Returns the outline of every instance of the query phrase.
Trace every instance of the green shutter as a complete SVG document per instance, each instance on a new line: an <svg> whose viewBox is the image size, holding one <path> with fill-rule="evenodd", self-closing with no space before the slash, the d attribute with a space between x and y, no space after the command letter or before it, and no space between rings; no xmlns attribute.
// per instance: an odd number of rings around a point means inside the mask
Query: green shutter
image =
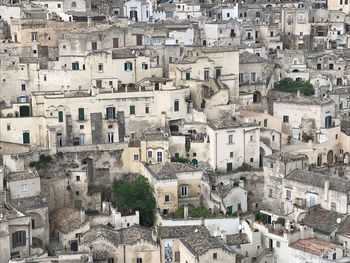
<svg viewBox="0 0 350 263"><path fill-rule="evenodd" d="M59 122L63 122L63 111L59 111L58 114L58 120Z"/></svg>
<svg viewBox="0 0 350 263"><path fill-rule="evenodd" d="M179 102L180 101L176 100L174 102L174 111L179 111Z"/></svg>
<svg viewBox="0 0 350 263"><path fill-rule="evenodd" d="M23 132L23 144L29 144L30 142L30 133L28 132Z"/></svg>
<svg viewBox="0 0 350 263"><path fill-rule="evenodd" d="M78 111L78 119L80 120L84 120L84 108L79 108Z"/></svg>
<svg viewBox="0 0 350 263"><path fill-rule="evenodd" d="M130 114L135 114L135 106L130 106Z"/></svg>

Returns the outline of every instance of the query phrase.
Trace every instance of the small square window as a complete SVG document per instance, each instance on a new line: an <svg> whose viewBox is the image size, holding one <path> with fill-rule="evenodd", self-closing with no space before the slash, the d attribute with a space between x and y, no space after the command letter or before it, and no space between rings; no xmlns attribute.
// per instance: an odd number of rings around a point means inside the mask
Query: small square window
<svg viewBox="0 0 350 263"><path fill-rule="evenodd" d="M79 196L80 192L79 194L79 191L76 191L76 196Z"/></svg>
<svg viewBox="0 0 350 263"><path fill-rule="evenodd" d="M233 152L230 152L230 158L233 158Z"/></svg>
<svg viewBox="0 0 350 263"><path fill-rule="evenodd" d="M109 130L110 129L113 128L113 125L108 125Z"/></svg>
<svg viewBox="0 0 350 263"><path fill-rule="evenodd" d="M217 258L217 253L213 253L213 258L215 261L218 257Z"/></svg>
<svg viewBox="0 0 350 263"><path fill-rule="evenodd" d="M11 124L7 124L7 130L10 131L11 129Z"/></svg>
<svg viewBox="0 0 350 263"><path fill-rule="evenodd" d="M250 161L251 163L254 162L254 158L250 158Z"/></svg>
<svg viewBox="0 0 350 263"><path fill-rule="evenodd" d="M80 181L80 176L76 176L76 181Z"/></svg>
<svg viewBox="0 0 350 263"><path fill-rule="evenodd" d="M164 199L165 203L169 203L170 201L170 196L169 195L165 195Z"/></svg>
<svg viewBox="0 0 350 263"><path fill-rule="evenodd" d="M280 241L276 241L276 247L279 248L280 248Z"/></svg>
<svg viewBox="0 0 350 263"><path fill-rule="evenodd" d="M23 92L24 91L26 90L26 84L21 84L21 88Z"/></svg>
<svg viewBox="0 0 350 263"><path fill-rule="evenodd" d="M139 155L138 154L134 154L133 160L136 161L140 160L139 159Z"/></svg>
<svg viewBox="0 0 350 263"><path fill-rule="evenodd" d="M80 125L80 129L84 129L84 125Z"/></svg>
<svg viewBox="0 0 350 263"><path fill-rule="evenodd" d="M196 157L196 153L193 153L193 157Z"/></svg>
<svg viewBox="0 0 350 263"><path fill-rule="evenodd" d="M274 167L273 163L270 163L270 168L273 168Z"/></svg>

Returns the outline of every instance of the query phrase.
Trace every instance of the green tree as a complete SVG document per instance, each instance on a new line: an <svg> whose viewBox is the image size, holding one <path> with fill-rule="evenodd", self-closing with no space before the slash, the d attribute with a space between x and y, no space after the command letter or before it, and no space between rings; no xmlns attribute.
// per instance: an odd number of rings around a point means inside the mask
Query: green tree
<svg viewBox="0 0 350 263"><path fill-rule="evenodd" d="M292 80L294 79L289 78L285 78L277 83L274 88L280 91L292 93L296 93L298 90L304 94L305 96L309 96L314 94L315 92L314 86L308 81L299 80L297 81Z"/></svg>
<svg viewBox="0 0 350 263"><path fill-rule="evenodd" d="M201 207L193 208L190 213L191 217L195 218L202 217L206 217L210 215L211 215L211 213L209 209L203 206L199 206Z"/></svg>
<svg viewBox="0 0 350 263"><path fill-rule="evenodd" d="M118 209L125 210L138 210L140 214L140 224L146 226L152 226L154 223L156 206L156 202L153 193L153 191L147 179L143 176L139 176L134 182L130 182L125 180L119 180L114 182L113 186L113 190L115 194L115 201L117 205Z"/></svg>

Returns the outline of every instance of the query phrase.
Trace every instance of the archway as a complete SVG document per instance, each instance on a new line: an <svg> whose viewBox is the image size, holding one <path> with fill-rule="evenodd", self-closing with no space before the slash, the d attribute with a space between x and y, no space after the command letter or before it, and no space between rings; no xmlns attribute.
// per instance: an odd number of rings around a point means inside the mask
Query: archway
<svg viewBox="0 0 350 263"><path fill-rule="evenodd" d="M350 153L349 152L345 152L347 153L344 153L344 164L350 164Z"/></svg>
<svg viewBox="0 0 350 263"><path fill-rule="evenodd" d="M333 162L333 151L331 150L329 150L327 154L327 162L330 164L334 163Z"/></svg>
<svg viewBox="0 0 350 263"><path fill-rule="evenodd" d="M255 91L253 94L253 103L261 103L261 101L262 97L260 92L259 91Z"/></svg>

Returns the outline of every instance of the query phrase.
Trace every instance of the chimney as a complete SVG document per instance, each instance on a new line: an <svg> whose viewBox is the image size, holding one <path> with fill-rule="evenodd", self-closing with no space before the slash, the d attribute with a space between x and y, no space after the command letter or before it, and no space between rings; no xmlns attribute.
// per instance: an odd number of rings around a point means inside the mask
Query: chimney
<svg viewBox="0 0 350 263"><path fill-rule="evenodd" d="M305 229L304 225L300 225L300 237L301 239L305 239Z"/></svg>
<svg viewBox="0 0 350 263"><path fill-rule="evenodd" d="M328 202L329 188L329 178L327 178L329 177L325 178L324 183L324 201L327 202Z"/></svg>
<svg viewBox="0 0 350 263"><path fill-rule="evenodd" d="M80 209L80 213L81 223L85 223L85 211L82 209Z"/></svg>
<svg viewBox="0 0 350 263"><path fill-rule="evenodd" d="M187 219L188 217L188 206L186 203L184 206L184 219Z"/></svg>

